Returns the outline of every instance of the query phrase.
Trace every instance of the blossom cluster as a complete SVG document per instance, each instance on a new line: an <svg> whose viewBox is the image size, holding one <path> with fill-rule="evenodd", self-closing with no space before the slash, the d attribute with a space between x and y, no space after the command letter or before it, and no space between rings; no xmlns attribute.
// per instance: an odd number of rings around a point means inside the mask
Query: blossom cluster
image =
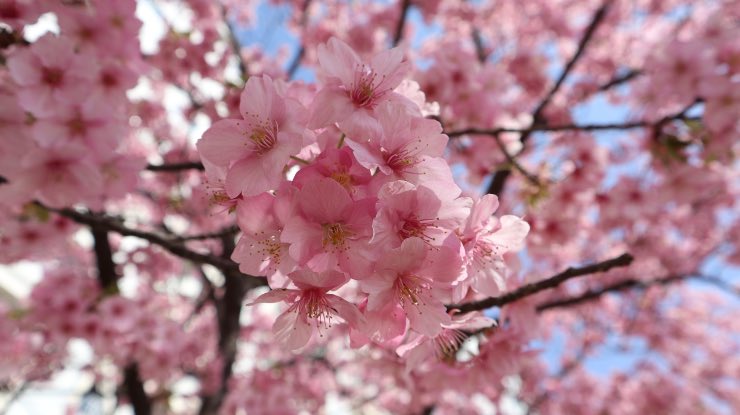
<svg viewBox="0 0 740 415"><path fill-rule="evenodd" d="M245 274L266 276L272 290L254 300L254 304L284 302L290 306L277 319L272 330L292 350L301 350L338 317L349 325L352 344L358 346L371 342L383 345L398 345L409 331L433 339L458 322L444 306L478 293L492 297L507 288L506 254L520 249L530 226L514 215L492 216L498 207L497 196L467 197L455 183L449 166L443 158L448 139L438 121L425 117L429 108L417 86L404 79L410 67L398 47L364 60L343 42L334 37L317 49L322 87L317 91L271 79L268 75L249 77L240 100L241 119L220 120L207 130L197 145L208 175L214 199L235 213L242 235L232 256Z"/></svg>
<svg viewBox="0 0 740 415"><path fill-rule="evenodd" d="M125 110L127 102L126 91L137 83L139 55L138 44L127 40L136 37L141 23L133 15L135 1L97 2L95 7L72 7L52 2L22 2L5 6L7 13L16 17L8 22L12 26L34 21L42 11L50 9L58 14L59 35L48 33L27 46L22 43L11 48L6 56L7 74L0 88L0 105L3 109L0 119L0 174L9 184L0 189L4 202L10 205L37 200L54 207L64 207L81 201L95 207L107 198L121 198L135 185L137 172L144 164L128 153L121 143L129 130Z"/></svg>

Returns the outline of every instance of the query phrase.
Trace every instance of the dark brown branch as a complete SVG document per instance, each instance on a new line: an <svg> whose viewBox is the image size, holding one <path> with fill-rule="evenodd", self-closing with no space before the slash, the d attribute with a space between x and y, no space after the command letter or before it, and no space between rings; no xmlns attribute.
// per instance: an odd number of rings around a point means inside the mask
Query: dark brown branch
<svg viewBox="0 0 740 415"><path fill-rule="evenodd" d="M461 304L447 306L448 310L455 309L462 313L483 310L494 307L498 307L521 299L551 288L555 288L566 281L573 278L601 272L605 272L613 268L627 266L633 261L632 255L625 253L617 257L611 259L577 268L569 268L562 272L546 279L522 286L510 292L497 297L492 297L479 301Z"/></svg>
<svg viewBox="0 0 740 415"><path fill-rule="evenodd" d="M485 63L489 55L486 52L482 36L480 32L477 28L473 27L471 34L472 39L475 49L478 60L481 64Z"/></svg>
<svg viewBox="0 0 740 415"><path fill-rule="evenodd" d="M0 50L5 49L13 45L27 45L30 43L23 38L21 33L12 31L10 28L0 27Z"/></svg>
<svg viewBox="0 0 740 415"><path fill-rule="evenodd" d="M112 259L113 253L108 236L108 229L98 223L92 223L90 228L94 241L94 250L98 273L98 281L104 293L116 292L118 288L117 283L119 276L116 271L115 264ZM139 375L136 362L130 362L124 370L124 379L122 387L122 391L128 398L136 415L151 415L151 401L144 389L143 383ZM96 218L100 215L88 214L92 218Z"/></svg>
<svg viewBox="0 0 740 415"><path fill-rule="evenodd" d="M98 274L98 280L101 287L104 291L114 290L116 287L118 276L115 269L115 265L112 258L112 251L108 236L108 231L101 227L93 226L90 228L94 242L94 250L96 259Z"/></svg>
<svg viewBox="0 0 740 415"><path fill-rule="evenodd" d="M610 80L604 84L600 86L597 90L599 92L603 92L611 89L615 87L626 83L632 80L642 74L642 72L638 70L631 70L623 74L615 76Z"/></svg>
<svg viewBox="0 0 740 415"><path fill-rule="evenodd" d="M129 397L130 403L136 415L150 415L152 412L152 404L144 389L143 383L140 377L137 364L133 363L127 366L124 371L124 380L123 384L125 388L127 396Z"/></svg>
<svg viewBox="0 0 740 415"><path fill-rule="evenodd" d="M402 0L400 6L400 14L398 22L395 30L392 44L394 47L398 45L403 36L404 31L407 19L408 9L410 8L411 4L410 0Z"/></svg>
<svg viewBox="0 0 740 415"><path fill-rule="evenodd" d="M497 144L500 149L506 158L508 162L528 180L534 185L538 187L540 186L540 182L536 176L528 171L509 153L504 144L501 140L499 134L495 134L493 137Z"/></svg>
<svg viewBox="0 0 740 415"><path fill-rule="evenodd" d="M294 78L297 71L300 66L305 55L305 46L301 45L296 55L289 66L287 70L287 75L289 80Z"/></svg>
<svg viewBox="0 0 740 415"><path fill-rule="evenodd" d="M564 83L570 73L584 52L589 42L597 28L604 18L611 2L607 1L596 11L585 31L572 58L567 62L562 72L554 84L532 113L532 123L529 129L521 133L520 140L523 147L530 137L534 127L545 123L542 116L545 109L555 95ZM501 169L495 173L487 190L487 193L501 196L506 182L511 173L511 169Z"/></svg>
<svg viewBox="0 0 740 415"><path fill-rule="evenodd" d="M146 166L146 170L157 172L179 172L183 170L187 170L191 169L204 171L204 167L202 163L198 161L190 161L188 162L182 162L176 163L162 164L156 165L150 164Z"/></svg>
<svg viewBox="0 0 740 415"><path fill-rule="evenodd" d="M693 277L693 275L675 275L648 281L629 279L608 285L598 289L589 290L579 295L573 297L549 301L541 304L536 307L538 313L552 309L579 305L583 303L595 300L606 294L621 291L632 289L643 289L660 285L666 285Z"/></svg>
<svg viewBox="0 0 740 415"><path fill-rule="evenodd" d="M603 20L609 8L611 1L607 1L595 12L590 23L586 29L578 45L576 52L566 64L562 72L554 84L542 100L533 113L533 124L537 124L541 120L542 114L544 110L561 87L583 54L597 28Z"/></svg>
<svg viewBox="0 0 740 415"><path fill-rule="evenodd" d="M568 124L548 126L546 125L540 125L525 129L509 127L501 127L490 129L478 129L472 128L454 131L446 133L451 139L465 135L488 135L495 136L502 133L552 132L573 131L583 131L587 132L594 131L621 130L629 130L633 129L658 127L660 123L664 126L667 122L679 120L690 121L696 121L701 119L701 117L688 117L684 111L664 118L658 121L650 121L644 120L631 122L621 123L589 124Z"/></svg>
<svg viewBox="0 0 740 415"><path fill-rule="evenodd" d="M219 330L219 339L218 348L223 361L220 386L219 390L215 393L202 398L199 415L217 414L228 392L229 382L233 372L233 366L236 359L238 340L241 328L240 321L240 315L243 308L243 301L247 292L257 286L256 279L246 279L238 272L224 271L225 280L222 297L216 301L216 311ZM233 235L222 237L222 243L223 251L221 256L225 259L229 258L235 246Z"/></svg>
<svg viewBox="0 0 740 415"><path fill-rule="evenodd" d="M115 232L124 236L133 236L146 240L151 243L159 246L173 254L196 263L212 265L225 272L232 272L239 273L238 266L234 261L214 255L195 252L186 247L181 241L170 239L152 232L148 232L129 228L110 217L99 216L95 216L67 208L59 209L44 207L49 210L55 212L76 222L93 227L97 227L109 231Z"/></svg>

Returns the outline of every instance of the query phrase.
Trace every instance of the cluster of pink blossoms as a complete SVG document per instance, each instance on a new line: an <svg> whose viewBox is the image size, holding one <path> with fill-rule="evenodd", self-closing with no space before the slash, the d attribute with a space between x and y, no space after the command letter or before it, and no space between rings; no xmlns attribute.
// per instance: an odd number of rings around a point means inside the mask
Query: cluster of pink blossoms
<svg viewBox="0 0 740 415"><path fill-rule="evenodd" d="M276 81L266 75L249 78L241 97L240 110L242 118L217 121L203 136L197 146L213 189L213 198L236 213L242 235L232 256L244 273L267 277L271 290L252 303L288 303L288 308L275 320L274 333L292 350L301 350L338 317L349 325L353 347L371 343L397 347L411 330L415 344L423 344L416 336L439 337L448 326L461 326L444 304L456 303L478 293L489 296L500 294L507 286L506 254L520 249L530 226L516 216L492 217L499 204L495 196L467 197L455 183L443 155L448 139L438 121L428 118L423 95L411 82L403 80L410 68L399 48L380 53L365 62L344 42L333 38L317 49L322 86L317 92L301 84Z"/></svg>
<svg viewBox="0 0 740 415"><path fill-rule="evenodd" d="M96 207L105 199L123 197L136 183L136 174L143 166L143 160L134 156L121 144L128 131L126 91L135 86L141 66L138 44L129 40L136 38L141 22L133 16L136 3L130 0L73 6L60 2L45 1L31 2L12 2L3 5L0 14L13 26L34 21L42 10L56 12L60 35L48 33L27 46L21 42L9 48L6 61L7 69L0 87L0 105L3 109L0 120L0 175L10 183L0 189L0 195L6 204L11 205L37 200L54 207L64 207L80 202Z"/></svg>

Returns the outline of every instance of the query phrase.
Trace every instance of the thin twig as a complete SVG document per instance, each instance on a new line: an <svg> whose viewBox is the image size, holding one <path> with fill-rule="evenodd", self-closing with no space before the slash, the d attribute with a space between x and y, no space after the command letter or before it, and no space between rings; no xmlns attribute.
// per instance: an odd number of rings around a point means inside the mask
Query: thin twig
<svg viewBox="0 0 740 415"><path fill-rule="evenodd" d="M576 52L566 64L562 72L548 92L533 111L532 116L532 121L530 128L521 133L520 140L524 150L524 147L535 127L540 125L545 124L542 115L545 109L555 95L559 90L578 61L583 54L598 26L602 22L612 1L606 1L594 14L581 39L578 44ZM512 171L508 169L500 169L495 174L486 192L500 196L503 191L506 182Z"/></svg>
<svg viewBox="0 0 740 415"><path fill-rule="evenodd" d="M28 382L23 382L9 397L4 406L0 411L0 415L5 415L9 411L11 407L20 397L28 388L31 384Z"/></svg>
<svg viewBox="0 0 740 415"><path fill-rule="evenodd" d="M501 139L499 134L495 134L493 137L497 144L500 149L509 163L518 171L528 180L534 185L538 187L540 186L540 182L536 176L528 171L509 153Z"/></svg>
<svg viewBox="0 0 740 415"><path fill-rule="evenodd" d="M561 299L548 301L537 306L536 308L537 312L541 312L556 308L560 308L578 305L595 300L606 294L621 291L638 288L643 289L654 286L665 285L691 278L696 276L692 274L686 275L674 275L647 281L632 279L623 280L603 287L598 289L589 290L577 296Z"/></svg>
<svg viewBox="0 0 740 415"><path fill-rule="evenodd" d="M573 268L571 267L560 273L548 278L522 286L510 292L497 297L490 297L483 300L467 303L447 306L448 310L457 309L461 314L501 306L513 302L540 292L544 290L556 287L568 280L573 278L601 272L605 272L613 268L627 266L633 261L634 257L627 252L617 257L611 259L581 267Z"/></svg>
<svg viewBox="0 0 740 415"><path fill-rule="evenodd" d="M698 121L702 117L695 116L689 117L685 115L685 111L660 119L662 120L655 121L641 120L639 121L620 123L588 124L569 124L546 126L548 125L539 125L524 129L511 127L499 127L491 129L481 129L471 128L445 133L451 138L456 138L465 135L488 135L495 136L502 133L512 133L545 132L580 131L596 131L619 130L626 130L644 128L652 128L664 125L668 122L680 120L687 121Z"/></svg>
<svg viewBox="0 0 740 415"><path fill-rule="evenodd" d="M249 76L247 65L241 53L241 45L236 36L234 28L228 18L228 11L225 5L221 4L221 15L224 23L228 30L228 39L233 53L237 59L237 60L242 81L246 81Z"/></svg>
<svg viewBox="0 0 740 415"><path fill-rule="evenodd" d="M195 161L189 161L187 162L171 163L154 165L156 164L150 164L146 166L146 170L157 172L179 172L183 170L187 170L191 169L196 170L204 170L204 166L201 162Z"/></svg>
<svg viewBox="0 0 740 415"><path fill-rule="evenodd" d="M629 71L621 75L614 76L612 79L598 87L597 92L603 92L609 90L615 87L626 83L632 80L642 74L642 72L638 70L629 70Z"/></svg>
<svg viewBox="0 0 740 415"><path fill-rule="evenodd" d="M305 56L305 46L301 44L295 56L291 62L287 70L287 75L289 80L293 79L303 60ZM308 9L312 0L304 0L301 11L300 24L301 31L305 31L308 21Z"/></svg>
<svg viewBox="0 0 740 415"><path fill-rule="evenodd" d="M393 40L393 47L397 46L402 38L405 26L407 19L408 10L411 4L410 0L402 0L400 7L400 16L397 25L395 29Z"/></svg>
<svg viewBox="0 0 740 415"><path fill-rule="evenodd" d="M209 264L214 266L225 272L239 272L238 265L232 260L214 255L195 252L186 247L181 241L168 238L155 233L129 228L112 218L103 216L96 216L67 208L57 209L43 206L45 209L57 213L78 223L111 231L126 236L134 236L161 247L173 254L196 263Z"/></svg>

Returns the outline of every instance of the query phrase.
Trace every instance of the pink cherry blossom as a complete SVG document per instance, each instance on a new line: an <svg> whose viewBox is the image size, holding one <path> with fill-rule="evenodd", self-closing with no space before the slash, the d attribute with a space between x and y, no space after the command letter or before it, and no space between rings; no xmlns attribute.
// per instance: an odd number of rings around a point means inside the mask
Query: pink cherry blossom
<svg viewBox="0 0 740 415"><path fill-rule="evenodd" d="M76 54L70 39L47 34L33 44L30 48L18 50L9 57L7 63L12 79L22 87L18 94L18 100L26 110L38 116L52 113L60 107L79 103L86 97L89 92L91 84L97 73L97 64L90 55Z"/></svg>
<svg viewBox="0 0 740 415"><path fill-rule="evenodd" d="M496 295L506 288L506 266L504 260L504 254L518 250L523 246L523 241L529 230L529 225L521 219L512 215L504 215L499 219L491 215L498 209L498 198L493 195L485 195L474 203L467 221L460 231L459 236L466 253L465 265L473 287L477 291L491 296Z"/></svg>
<svg viewBox="0 0 740 415"><path fill-rule="evenodd" d="M453 189L446 189L448 193L439 194L424 186L416 186L406 181L396 181L386 184L378 193L378 212L373 222L373 236L371 243L386 247L396 248L406 239L414 237L419 238L429 245L441 245L454 229L461 225L469 211L468 204L465 199L455 199L457 192Z"/></svg>
<svg viewBox="0 0 740 415"><path fill-rule="evenodd" d="M280 241L282 231L292 212L291 190L287 185L282 187L277 198L267 193L256 196L239 200L237 207L238 224L243 233L232 254L232 258L240 264L240 270L248 275L267 276L272 287L284 287L287 282L286 276L296 268L296 262L288 253L289 245Z"/></svg>
<svg viewBox="0 0 740 415"><path fill-rule="evenodd" d="M452 261L439 261L429 260L429 252L426 244L421 238L414 237L404 240L400 247L390 251L377 262L374 278L362 281L362 290L369 293L367 310L379 310L391 306L400 305L408 318L412 329L422 334L432 337L437 335L442 329L442 325L450 322L450 318L436 290L436 284L454 280L459 274L458 266Z"/></svg>
<svg viewBox="0 0 740 415"><path fill-rule="evenodd" d="M311 108L310 128L319 128L338 122L343 126L351 128L377 128L377 123L372 114L376 106L383 102L394 101L404 102L405 98L393 91L400 83L408 71L409 65L403 58L403 51L398 47L376 55L366 64L347 44L336 38L331 38L327 43L318 47L318 60L326 78L326 85L317 95Z"/></svg>
<svg viewBox="0 0 740 415"><path fill-rule="evenodd" d="M321 178L304 184L300 191L295 193L296 203L296 214L287 221L282 233L281 240L290 244L289 253L300 265L317 272L329 270L340 270L349 274L352 278L361 279L369 276L371 253L367 248L372 232L371 226L375 202L372 198L354 201L344 187L333 179Z"/></svg>
<svg viewBox="0 0 740 415"><path fill-rule="evenodd" d="M225 189L228 196L233 198L241 194L245 196L253 196L277 187L283 178L282 170L291 155L298 153L303 144L302 129L296 115L301 104L288 98L282 97L271 78L267 76L250 78L242 94L240 108L243 120L222 120L215 123L203 136L197 146L202 156L215 165L226 170Z"/></svg>
<svg viewBox="0 0 740 415"><path fill-rule="evenodd" d="M290 307L278 317L273 327L277 341L284 343L290 350L299 351L306 346L316 332L323 336L322 330L327 330L331 327L333 318L338 317L342 319L355 329L359 328L364 322L362 315L356 307L340 297L327 293L346 283L346 277L341 273L333 271L322 273L316 273L309 271L297 271L288 275L292 282L296 285L297 289L276 289L257 297L251 304L282 302L290 303Z"/></svg>

